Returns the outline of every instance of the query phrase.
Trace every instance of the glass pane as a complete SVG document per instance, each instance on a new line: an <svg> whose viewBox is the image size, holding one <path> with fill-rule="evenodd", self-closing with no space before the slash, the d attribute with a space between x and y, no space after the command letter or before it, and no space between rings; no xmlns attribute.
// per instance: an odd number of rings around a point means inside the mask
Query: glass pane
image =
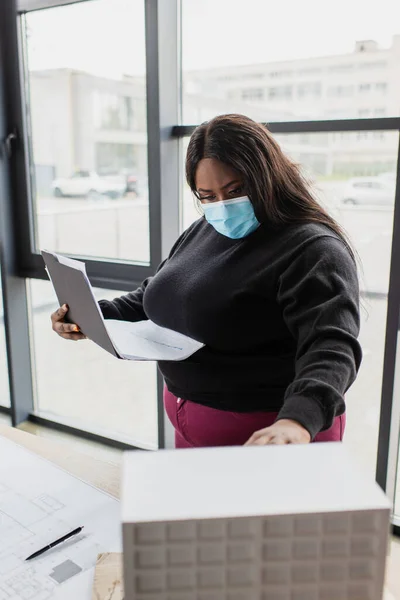
<svg viewBox="0 0 400 600"><path fill-rule="evenodd" d="M181 171L182 180L181 193L181 221L182 231L188 228L190 224L200 217L202 213L201 207L196 202L195 198L185 180L185 169L183 163ZM190 138L182 138L182 151L181 155L185 160L188 144Z"/></svg>
<svg viewBox="0 0 400 600"><path fill-rule="evenodd" d="M398 459L397 466L397 477L395 493L394 512L395 519L396 519L395 523L399 528L400 526L400 441L399 443ZM400 436L400 431L399 434Z"/></svg>
<svg viewBox="0 0 400 600"><path fill-rule="evenodd" d="M383 0L378 10L367 9L364 0L338 0L332 10L318 0L305 0L298 3L285 1L273 5L257 0L248 0L245 4L226 0L182 0L183 123L197 124L218 114L232 112L244 113L258 121L283 121L317 119L359 118L398 116L400 109L400 88L398 84L398 65L400 61L400 38L398 24L400 17L400 3L396 0Z"/></svg>
<svg viewBox="0 0 400 600"><path fill-rule="evenodd" d="M31 172L36 222L36 246L67 253L149 263L149 232L147 170L147 130L146 121L144 0L93 0L72 5L36 11L26 15L27 74L29 91L27 108L31 130Z"/></svg>
<svg viewBox="0 0 400 600"><path fill-rule="evenodd" d="M155 449L158 445L157 418L157 380L155 363L118 360L90 341L74 342L62 339L51 330L50 315L58 305L52 286L48 281L30 280L31 302L32 306L31 321L36 383L36 410L42 415L52 419L59 418L76 427L128 442L141 447ZM95 289L96 297L111 299L123 293L111 290Z"/></svg>
<svg viewBox="0 0 400 600"><path fill-rule="evenodd" d="M275 136L286 153L302 166L305 173L313 182L315 191L321 202L345 229L359 257L360 265L360 288L362 293L360 341L363 347L364 357L357 380L346 395L347 411L347 424L345 440L359 460L360 464L375 476L380 408L388 289L394 208L395 178L399 137L397 132L362 132L358 133L314 134L299 134ZM185 228L200 216L188 186L183 182L182 205L183 221ZM186 138L183 145L186 152L188 142Z"/></svg>
<svg viewBox="0 0 400 600"><path fill-rule="evenodd" d="M5 338L4 313L1 278L0 279L0 405L8 407L10 406L10 396L8 372L7 357Z"/></svg>

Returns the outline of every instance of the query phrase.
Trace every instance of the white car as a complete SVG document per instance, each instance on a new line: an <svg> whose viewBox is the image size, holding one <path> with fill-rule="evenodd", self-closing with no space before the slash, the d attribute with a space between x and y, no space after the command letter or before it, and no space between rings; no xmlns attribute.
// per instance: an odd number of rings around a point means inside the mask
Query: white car
<svg viewBox="0 0 400 600"><path fill-rule="evenodd" d="M348 205L393 205L395 197L395 183L394 179L378 176L374 177L358 177L349 180L343 193L342 202Z"/></svg>
<svg viewBox="0 0 400 600"><path fill-rule="evenodd" d="M54 196L58 197L69 196L86 197L95 199L103 195L113 198L122 197L126 190L126 183L123 178L113 177L101 177L96 172L84 170L78 170L70 178L59 178L53 181L52 186Z"/></svg>

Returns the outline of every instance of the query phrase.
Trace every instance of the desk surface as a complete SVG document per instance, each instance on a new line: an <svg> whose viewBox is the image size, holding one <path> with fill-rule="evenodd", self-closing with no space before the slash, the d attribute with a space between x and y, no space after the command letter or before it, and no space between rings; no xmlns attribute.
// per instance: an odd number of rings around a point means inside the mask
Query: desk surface
<svg viewBox="0 0 400 600"><path fill-rule="evenodd" d="M0 435L17 443L35 453L49 460L66 471L82 479L118 498L120 497L120 462L109 462L102 459L97 459L84 453L76 451L64 442L57 442L39 437L11 427L0 425ZM395 539L391 543L391 548L388 561L386 593L383 600L400 600L400 587L398 573L400 569L400 541Z"/></svg>
<svg viewBox="0 0 400 600"><path fill-rule="evenodd" d="M39 437L11 427L0 425L0 435L23 446L33 452L47 459L71 474L118 498L120 497L120 463L110 462L101 459L97 459L84 453L77 451L68 444L64 442L57 442Z"/></svg>

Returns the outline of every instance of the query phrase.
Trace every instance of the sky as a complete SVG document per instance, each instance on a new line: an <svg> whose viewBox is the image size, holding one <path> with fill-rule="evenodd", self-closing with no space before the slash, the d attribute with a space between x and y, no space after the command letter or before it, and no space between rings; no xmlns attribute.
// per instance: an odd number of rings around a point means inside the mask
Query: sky
<svg viewBox="0 0 400 600"><path fill-rule="evenodd" d="M182 0L182 61L184 70L208 68L218 66L239 65L347 53L352 51L356 40L374 39L383 47L389 47L393 34L400 34L400 0L234 0ZM144 0L89 0L77 4L36 11L27 15L29 69L69 67L108 77L119 77L123 74L141 75L145 73Z"/></svg>

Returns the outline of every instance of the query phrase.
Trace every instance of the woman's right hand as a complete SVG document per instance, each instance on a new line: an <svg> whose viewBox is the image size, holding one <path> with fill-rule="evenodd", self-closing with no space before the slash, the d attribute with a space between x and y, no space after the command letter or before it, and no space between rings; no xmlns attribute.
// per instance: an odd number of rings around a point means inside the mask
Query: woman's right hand
<svg viewBox="0 0 400 600"><path fill-rule="evenodd" d="M77 341L82 339L86 339L86 336L80 332L80 329L78 325L65 322L65 317L68 311L68 306L65 304L56 311L51 315L52 329L61 337L65 339Z"/></svg>

